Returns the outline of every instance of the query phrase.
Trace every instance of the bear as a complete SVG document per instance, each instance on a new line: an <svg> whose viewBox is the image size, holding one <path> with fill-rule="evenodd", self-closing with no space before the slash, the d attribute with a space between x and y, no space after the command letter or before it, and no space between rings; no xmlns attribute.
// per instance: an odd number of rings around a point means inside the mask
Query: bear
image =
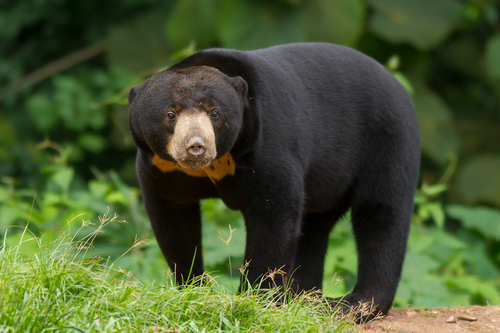
<svg viewBox="0 0 500 333"><path fill-rule="evenodd" d="M387 314L393 302L403 266L420 164L419 133L415 110L409 94L386 69L373 59L351 48L327 43L295 43L248 51L217 48L201 50L149 78L141 85L133 86L128 94L131 133L137 148L136 170L145 206L154 233L162 252L180 285L203 273L200 199L219 198L232 210L240 210L245 220L246 242L244 261L247 265L242 286L259 284L261 289L276 285L298 292L321 289L329 235L337 220L350 211L358 258L357 282L352 292L342 299L348 310L366 303L376 310L364 318L370 319L377 314ZM279 269L284 278L272 281L269 273Z"/></svg>

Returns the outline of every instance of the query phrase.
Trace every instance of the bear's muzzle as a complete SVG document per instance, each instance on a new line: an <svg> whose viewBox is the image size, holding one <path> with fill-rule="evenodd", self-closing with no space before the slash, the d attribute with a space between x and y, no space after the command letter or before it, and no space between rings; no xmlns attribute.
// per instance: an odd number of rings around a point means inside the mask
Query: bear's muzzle
<svg viewBox="0 0 500 333"><path fill-rule="evenodd" d="M201 169L209 165L215 158L217 154L214 129L207 113L197 110L180 112L177 118L173 135L167 147L168 153L183 167L193 170Z"/></svg>

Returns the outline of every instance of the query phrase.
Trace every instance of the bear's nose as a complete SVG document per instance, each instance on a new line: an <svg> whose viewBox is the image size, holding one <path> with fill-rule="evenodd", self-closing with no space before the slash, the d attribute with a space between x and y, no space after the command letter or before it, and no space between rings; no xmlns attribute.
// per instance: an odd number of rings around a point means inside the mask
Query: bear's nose
<svg viewBox="0 0 500 333"><path fill-rule="evenodd" d="M190 139L189 139L186 145L188 154L192 156L193 157L199 157L205 153L206 149L205 144L203 139L199 137L194 137Z"/></svg>

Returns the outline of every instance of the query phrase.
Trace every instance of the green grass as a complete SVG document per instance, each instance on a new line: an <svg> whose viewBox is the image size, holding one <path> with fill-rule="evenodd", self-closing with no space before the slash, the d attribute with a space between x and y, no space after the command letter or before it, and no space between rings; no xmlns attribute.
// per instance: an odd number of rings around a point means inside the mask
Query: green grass
<svg viewBox="0 0 500 333"><path fill-rule="evenodd" d="M52 241L40 239L30 234L26 228L18 245L10 248L4 245L0 246L0 332L197 332L345 332L354 330L348 321L327 311L312 295L301 296L279 307L272 301L273 293L267 292L257 295L250 292L240 295L218 286L216 281L207 276L209 282L204 286L191 285L180 289L167 278L165 282L143 285L130 274L104 259L91 257L93 239L113 218L104 216L93 232L79 241L65 234ZM36 251L24 254L25 243L36 242ZM136 242L132 247L140 246L141 242ZM84 222L83 228L89 227L89 223Z"/></svg>

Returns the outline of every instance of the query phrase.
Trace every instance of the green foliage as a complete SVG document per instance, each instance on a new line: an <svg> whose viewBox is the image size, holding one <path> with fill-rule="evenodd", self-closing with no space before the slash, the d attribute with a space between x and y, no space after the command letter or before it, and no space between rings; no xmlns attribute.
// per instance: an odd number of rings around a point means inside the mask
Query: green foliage
<svg viewBox="0 0 500 333"><path fill-rule="evenodd" d="M354 46L360 39L363 33L367 7L363 1L359 0L317 0L313 1L303 1L303 9L299 8L301 22L305 30L307 41L330 42L350 46Z"/></svg>
<svg viewBox="0 0 500 333"><path fill-rule="evenodd" d="M444 227L445 219L445 214L441 202L435 200L437 196L447 190L447 185L443 184L438 184L430 186L425 183L417 192L415 196L414 202L417 207L417 213L414 218L416 223L421 224L425 221L432 219L436 226L441 229Z"/></svg>
<svg viewBox="0 0 500 333"><path fill-rule="evenodd" d="M169 40L176 48L186 47L190 42L195 41L200 47L204 47L219 44L225 47L247 50L280 44L307 40L339 43L347 45L355 45L362 33L366 6L362 0L348 0L274 1L268 2L244 0L240 1L220 0L186 0L178 1L167 21L166 28L166 34Z"/></svg>
<svg viewBox="0 0 500 333"><path fill-rule="evenodd" d="M220 10L219 5L220 1L210 0L186 0L186 1L178 1L171 14L166 26L167 36L174 46L178 48L184 48L190 41L195 41L201 45L209 45L214 44L216 37L217 16Z"/></svg>
<svg viewBox="0 0 500 333"><path fill-rule="evenodd" d="M396 306L428 307L447 306L463 306L469 304L500 304L500 242L500 211L485 207L471 208L459 205L449 205L445 208L436 198L447 189L444 184L430 186L424 186L417 192L415 200L416 210L409 238L407 257L395 301ZM329 295L337 297L344 295L354 287L357 268L357 260L354 240L347 215L335 228L330 238L330 244L325 265L324 289ZM450 220L445 225L445 214L449 217L462 221L461 228L457 229Z"/></svg>
<svg viewBox="0 0 500 333"><path fill-rule="evenodd" d="M490 37L487 43L486 48L486 60L491 77L496 79L500 79L500 63L498 60L500 57L500 33L496 33L496 34Z"/></svg>
<svg viewBox="0 0 500 333"><path fill-rule="evenodd" d="M382 36L390 42L395 43L407 42L419 49L425 50L431 48L439 43L450 34L456 26L464 9L460 3L452 0L422 0L418 1L408 0L369 0L368 2L373 6L375 12L370 21L370 27L373 31Z"/></svg>
<svg viewBox="0 0 500 333"><path fill-rule="evenodd" d="M419 112L417 113L419 124L421 139L421 151L436 163L442 165L446 165L447 157L452 153L456 154L459 149L459 139L457 133L451 125L453 121L451 111L442 99L438 95L427 89L419 87L413 98L415 106Z"/></svg>
<svg viewBox="0 0 500 333"><path fill-rule="evenodd" d="M164 18L165 14L161 12L148 12L122 25L116 25L110 28L108 33L109 43L109 51L107 55L110 63L130 70L136 72L147 70L158 67L164 66L166 60L175 49L170 46L165 39L162 29L156 27L164 25Z"/></svg>
<svg viewBox="0 0 500 333"><path fill-rule="evenodd" d="M221 12L221 19L219 24L221 40L227 47L246 50L254 49L263 46L270 46L282 43L298 42L304 38L304 33L299 23L299 16L297 12L292 9L290 5L284 4L276 4L270 6L263 3L253 2L249 0L237 1L226 0L222 3L225 5Z"/></svg>
<svg viewBox="0 0 500 333"><path fill-rule="evenodd" d="M433 186L425 186L417 193L415 203L417 208L412 230L410 234L407 259L396 298L395 303L401 306L408 304L420 307L453 306L459 306L469 304L498 304L500 300L499 286L500 258L498 254L499 239L492 238L491 232L498 234L500 218L500 211L487 208L470 208L459 205L449 205L444 208L442 204L436 200L436 195L441 194L447 187L441 184ZM460 229L452 231L447 229L454 229L450 223L445 226L445 214L463 222ZM424 222L432 219L437 228L425 226ZM489 233L478 234L478 226L481 231L491 228Z"/></svg>
<svg viewBox="0 0 500 333"><path fill-rule="evenodd" d="M354 47L380 61L412 95L419 119L422 151L422 186L416 195L416 211L410 236L409 254L396 300L397 305L427 306L498 303L500 255L497 210L490 207L500 207L500 37L498 31L500 12L497 1L409 0L286 0L258 1L201 0L53 1L18 0L0 2L0 84L4 88L0 92L0 228L30 225L29 229L42 239L53 238L75 217L92 220L108 211L115 211L128 223L110 224L107 232L96 237L94 253L111 258L145 283L164 280L167 267L152 234L141 201L134 170L135 147L128 131L127 92L131 86L199 49L212 46L251 49L290 42L319 41L338 43ZM204 255L207 270L220 277L220 283L236 286L244 253L245 232L241 214L229 211L219 200L207 200L202 204ZM326 263L325 286L331 295L342 296L354 286L356 273L355 247L347 216L332 232ZM68 55L82 56L89 46L103 42L101 52L67 66ZM23 234L23 228L10 228L5 241L6 246L15 246ZM148 243L123 255L136 237ZM36 250L37 242L27 242L24 246ZM451 155L454 166L444 171ZM490 205L473 208L463 204Z"/></svg>
<svg viewBox="0 0 500 333"><path fill-rule="evenodd" d="M86 220L96 219L100 215L104 214L111 209L120 212L120 216L124 219L122 225L114 224L108 228L113 233L97 237L95 244L99 244L99 250L103 256L115 258L125 251L136 237L145 238L152 238L148 220L140 201L138 189L126 185L119 177L116 172L111 171L106 175L102 174L86 183L76 175L74 168L63 163L63 156L58 161L44 169L46 179L44 188L39 192L16 188L12 179L5 179L0 185L0 226L3 231L5 227L20 226L24 227L28 222L31 232L40 237L53 237L59 234L64 226L76 217ZM163 263L164 261L158 248L153 244L142 251L136 251L136 258L122 260L126 262L136 262L138 269L156 260ZM17 242L22 234L21 230L12 229L5 239L6 244L12 246ZM149 276L149 282L162 276L162 271L154 270L150 266L145 272L153 273ZM112 235L121 235L118 238ZM62 150L62 156L66 155Z"/></svg>
<svg viewBox="0 0 500 333"><path fill-rule="evenodd" d="M486 207L468 207L457 205L448 205L447 210L449 216L461 221L466 228L477 231L484 239L500 242L500 211Z"/></svg>
<svg viewBox="0 0 500 333"><path fill-rule="evenodd" d="M500 144L499 130L500 124L499 36L494 27L498 24L500 15L494 1L468 1L352 0L276 0L270 1L182 0L163 2L158 0L115 2L86 1L84 5L74 1L55 4L50 1L23 0L2 4L5 10L0 11L0 31L3 43L0 49L0 83L9 88L2 92L0 126L0 174L15 178L31 188L40 188L44 185L39 175L51 154L36 149L36 144L48 138L66 149L68 161L74 165L77 174L88 180L93 176L88 170L90 164L104 171L115 169L129 184L136 184L133 168L134 148L128 129L125 97L130 86L199 48L217 46L241 49L251 49L290 42L319 41L338 43L355 47L388 65L393 74L412 94L419 118L422 142L424 181L434 182L445 166L449 152L456 154L460 161L456 179L452 179L448 193L453 199L469 204L499 205L500 191L496 170ZM86 46L106 40L104 53L64 71L59 60L70 53L84 51ZM40 82L29 83L29 74L52 61L54 72ZM397 58L396 67L388 63Z"/></svg>
<svg viewBox="0 0 500 333"><path fill-rule="evenodd" d="M464 164L457 182L457 186L463 194L464 201L470 204L485 203L495 205L500 205L500 196L498 196L498 190L500 187L500 173L497 171L500 170L500 156L485 156L483 157L478 157Z"/></svg>

